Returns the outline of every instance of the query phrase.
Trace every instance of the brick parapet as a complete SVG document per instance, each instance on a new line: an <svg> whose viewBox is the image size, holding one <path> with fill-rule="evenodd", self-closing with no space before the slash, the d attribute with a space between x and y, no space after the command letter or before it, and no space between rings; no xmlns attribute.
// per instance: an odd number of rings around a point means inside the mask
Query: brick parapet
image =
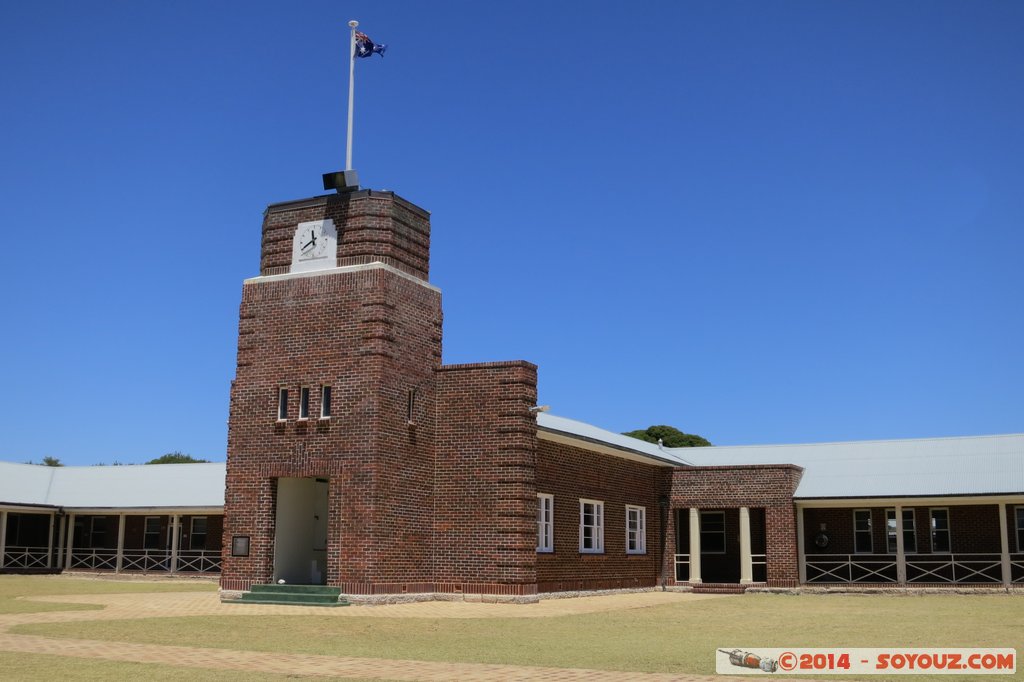
<svg viewBox="0 0 1024 682"><path fill-rule="evenodd" d="M428 279L430 238L429 215L421 209L389 192L367 190L348 194L326 195L305 200L272 205L265 212L260 274L278 274L286 272L291 263L292 243L296 226L301 222L332 219L339 232L336 257L338 266L383 262L424 280Z"/></svg>
<svg viewBox="0 0 1024 682"><path fill-rule="evenodd" d="M537 449L536 420L530 409L536 402L536 365L522 361L438 367L437 378L436 464L434 482L434 573L436 583L463 582L517 584L535 592L536 501L534 481Z"/></svg>

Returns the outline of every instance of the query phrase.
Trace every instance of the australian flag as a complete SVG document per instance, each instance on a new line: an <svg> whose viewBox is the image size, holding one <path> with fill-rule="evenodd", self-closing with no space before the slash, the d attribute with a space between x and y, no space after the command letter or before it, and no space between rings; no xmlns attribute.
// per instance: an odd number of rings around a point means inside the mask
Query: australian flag
<svg viewBox="0 0 1024 682"><path fill-rule="evenodd" d="M356 43L355 56L362 58L370 57L375 53L380 54L382 57L388 45L374 43L365 33L359 32L355 32Z"/></svg>

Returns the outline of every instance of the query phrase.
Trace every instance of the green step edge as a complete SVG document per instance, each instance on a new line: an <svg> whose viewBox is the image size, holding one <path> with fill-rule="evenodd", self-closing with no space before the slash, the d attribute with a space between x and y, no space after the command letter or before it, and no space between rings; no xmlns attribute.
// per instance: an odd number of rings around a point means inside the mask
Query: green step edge
<svg viewBox="0 0 1024 682"><path fill-rule="evenodd" d="M310 594L329 595L336 596L341 594L341 589L337 587L318 585L284 584L258 584L250 586L250 592L255 593L297 593Z"/></svg>
<svg viewBox="0 0 1024 682"><path fill-rule="evenodd" d="M239 604L261 604L299 606L309 606L330 608L350 606L350 603L346 601L336 602L299 602L269 599L261 600L247 600L238 599L234 600L226 600L222 603Z"/></svg>

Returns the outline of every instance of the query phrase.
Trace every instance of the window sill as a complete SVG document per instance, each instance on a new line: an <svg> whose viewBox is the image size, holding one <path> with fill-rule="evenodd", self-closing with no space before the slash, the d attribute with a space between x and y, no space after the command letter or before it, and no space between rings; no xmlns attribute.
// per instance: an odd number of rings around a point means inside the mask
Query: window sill
<svg viewBox="0 0 1024 682"><path fill-rule="evenodd" d="M604 550L592 550L580 549L578 554L585 555L601 555L605 554Z"/></svg>
<svg viewBox="0 0 1024 682"><path fill-rule="evenodd" d="M644 556L647 554L646 550L642 550L630 551L626 550L628 551L626 552L627 556Z"/></svg>
<svg viewBox="0 0 1024 682"><path fill-rule="evenodd" d="M555 553L553 549L541 549L539 548L535 551L539 554L551 554Z"/></svg>

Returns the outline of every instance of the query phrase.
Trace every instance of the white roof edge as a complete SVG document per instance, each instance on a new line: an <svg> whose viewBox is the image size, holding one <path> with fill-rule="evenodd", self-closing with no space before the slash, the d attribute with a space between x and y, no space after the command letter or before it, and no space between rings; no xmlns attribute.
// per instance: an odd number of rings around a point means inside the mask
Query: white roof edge
<svg viewBox="0 0 1024 682"><path fill-rule="evenodd" d="M899 443L930 442L972 439L988 439L1014 437L1024 437L1024 432L1017 433L970 435L890 439L873 439L842 441L825 441L793 443L759 444L727 445L717 445L707 446L711 448L733 449L748 448L754 449L777 448L812 447L831 445L845 445ZM691 448L677 448L667 448L672 451L688 450Z"/></svg>
<svg viewBox="0 0 1024 682"><path fill-rule="evenodd" d="M584 422L546 413L537 413L538 435L541 431L560 435L572 440L582 448L634 460L646 460L665 466L691 465L690 462L674 451L645 441L606 430Z"/></svg>

